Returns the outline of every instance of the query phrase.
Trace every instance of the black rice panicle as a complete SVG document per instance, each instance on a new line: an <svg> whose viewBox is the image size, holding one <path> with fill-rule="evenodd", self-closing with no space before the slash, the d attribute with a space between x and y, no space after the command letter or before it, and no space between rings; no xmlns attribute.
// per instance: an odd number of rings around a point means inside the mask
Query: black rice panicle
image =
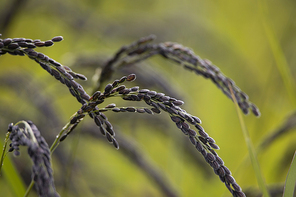
<svg viewBox="0 0 296 197"><path fill-rule="evenodd" d="M232 80L224 75L219 69L208 60L204 60L194 54L192 50L177 43L169 42L154 44L150 43L156 38L152 35L140 39L127 46L124 46L103 66L101 74L94 92L91 96L87 94L82 85L75 81L75 79L84 80L88 80L84 75L74 72L68 67L61 64L42 53L35 51L40 47L50 47L55 43L63 40L63 36L57 36L49 40L45 41L22 38L10 38L0 39L0 56L6 54L23 56L27 56L36 62L45 70L56 79L66 86L70 92L77 100L81 104L81 108L73 115L58 136L52 147L56 147L56 143L64 141L67 137L87 115L94 121L102 135L117 149L119 149L119 144L115 138L115 131L105 112L111 111L117 113L122 112L144 114L159 114L163 112L169 116L171 120L182 133L188 137L189 141L204 158L232 194L232 195L241 197L245 195L240 187L232 176L230 170L225 166L223 161L216 152L219 148L214 139L207 134L201 125L202 121L199 118L188 113L180 107L185 103L183 101L149 89L142 89L136 86L130 88L123 84L125 82L133 82L136 78L136 74L131 74L115 80L111 83L105 84L111 77L114 71L120 67L135 64L155 55L161 55L162 57L174 62L186 69L211 80L225 95L231 99L231 89L241 110L247 115L251 110L255 116L260 116L259 110L249 99L247 94L240 90ZM9 152L14 152L14 155L19 155L19 145L28 146L28 153L33 162L33 177L39 196L59 196L55 189L50 160L50 154L51 150L37 128L32 121L22 121L14 125L9 123L9 137L11 141ZM103 104L107 99L112 97L118 97L126 101L135 101L144 103L144 107L136 107L132 106L118 107L115 103ZM19 127L20 123L24 124L24 127ZM106 85L102 90L103 84Z"/></svg>
<svg viewBox="0 0 296 197"><path fill-rule="evenodd" d="M256 105L249 101L248 95L242 91L236 85L234 81L223 74L218 67L211 63L211 61L202 59L198 56L194 54L192 50L177 43L167 42L156 44L151 43L156 37L153 35L149 35L151 36L144 37L136 41L129 45L123 47L104 65L100 76L97 85L97 90L99 90L101 85L106 81L110 79L114 71L118 68L124 66L132 65L139 62L143 61L155 55L160 55L165 58L170 60L180 65L185 69L193 72L198 75L201 75L206 78L211 80L228 98L232 99L228 85L230 83L236 97L239 106L244 114L248 114L250 110L255 116L260 116L260 112Z"/></svg>
<svg viewBox="0 0 296 197"><path fill-rule="evenodd" d="M37 39L35 40L23 38L15 38L11 39L11 38L0 39L0 56L7 53L12 55L27 56L31 59L36 61L41 67L58 80L63 84L64 84L68 87L71 94L82 104L86 103L90 97L84 90L82 86L73 79L88 80L84 75L77 73L73 71L68 67L61 64L53 59L50 58L44 54L36 51L35 49L39 47L48 47L52 46L55 42L59 42L63 40L63 36L56 36L50 40L44 41Z"/></svg>
<svg viewBox="0 0 296 197"><path fill-rule="evenodd" d="M50 151L48 146L45 140L41 135L37 127L33 123L32 121L23 121L19 122L25 125L23 128L18 126L18 124L14 125L11 122L8 127L9 135L9 139L11 140L9 152L13 152L16 157L20 154L19 150L19 146L28 146L28 153L33 163L32 172L32 178L35 182L35 186L39 196L44 197L50 196L57 197L60 195L56 191L54 183L53 173L51 165L51 161Z"/></svg>

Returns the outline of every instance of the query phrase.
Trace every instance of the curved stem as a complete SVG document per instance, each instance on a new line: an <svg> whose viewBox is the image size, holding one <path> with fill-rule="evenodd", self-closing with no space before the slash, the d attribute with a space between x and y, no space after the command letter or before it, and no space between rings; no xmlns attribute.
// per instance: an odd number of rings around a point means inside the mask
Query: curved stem
<svg viewBox="0 0 296 197"><path fill-rule="evenodd" d="M56 149L60 142L61 141L59 141L62 135L70 126L71 125L69 121L62 129L56 137L55 141L52 144L50 148L50 152L53 153L55 149ZM25 194L24 197L27 197L29 194L34 185L34 181L32 178L30 185L29 185ZM71 116L71 117L75 116L77 112L75 113Z"/></svg>
<svg viewBox="0 0 296 197"><path fill-rule="evenodd" d="M29 194L34 185L34 180L31 180L31 182L27 189L25 194L24 197L27 197Z"/></svg>
<svg viewBox="0 0 296 197"><path fill-rule="evenodd" d="M3 149L0 162L0 174L1 172L1 171L4 159L5 155L5 150L6 152L7 145L9 138L10 133L8 132L7 131L6 137L4 143Z"/></svg>

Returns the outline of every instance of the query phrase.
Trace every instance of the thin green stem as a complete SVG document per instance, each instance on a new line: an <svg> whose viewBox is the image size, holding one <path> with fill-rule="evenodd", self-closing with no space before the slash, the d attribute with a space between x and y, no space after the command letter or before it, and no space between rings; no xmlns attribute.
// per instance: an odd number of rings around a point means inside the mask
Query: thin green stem
<svg viewBox="0 0 296 197"><path fill-rule="evenodd" d="M50 152L53 153L55 149L56 149L60 142L61 141L59 141L62 135L65 131L69 129L70 125L71 125L69 121L62 129L56 137L55 141L52 144L50 148ZM25 193L24 197L27 197L34 185L34 180L31 180L31 182L27 189L26 193ZM71 116L72 117L74 116L78 113L76 113Z"/></svg>
<svg viewBox="0 0 296 197"><path fill-rule="evenodd" d="M6 137L4 143L3 149L0 162L0 173L1 175L1 171L4 160L6 148L7 148L7 144L9 139L10 132L7 132Z"/></svg>
<svg viewBox="0 0 296 197"><path fill-rule="evenodd" d="M25 194L24 197L27 197L29 194L34 185L34 182L33 179L27 189Z"/></svg>
<svg viewBox="0 0 296 197"><path fill-rule="evenodd" d="M264 15L264 12L267 12L267 8L268 8L265 2L261 1L260 7L261 9L260 15L261 13L261 19L266 36L268 43L269 44L278 70L282 79L287 92L291 103L292 103L295 108L296 105L296 95L294 78L292 75L287 61L282 48L275 34Z"/></svg>
<svg viewBox="0 0 296 197"><path fill-rule="evenodd" d="M296 151L295 151L292 161L289 171L287 175L286 182L285 184L283 197L287 197L294 196L295 187L296 179Z"/></svg>
<svg viewBox="0 0 296 197"><path fill-rule="evenodd" d="M53 153L55 149L56 149L59 144L59 141L62 135L70 126L71 125L69 121L63 128L60 132L56 137L55 141L53 143L50 148L50 152ZM75 113L72 117L77 114Z"/></svg>
<svg viewBox="0 0 296 197"><path fill-rule="evenodd" d="M268 193L264 179L260 169L259 163L256 157L256 154L250 137L246 126L245 124L240 110L236 99L233 92L232 88L230 84L228 84L231 94L233 100L235 105L236 111L238 115L239 120L243 134L244 138L246 142L249 154L256 177L258 183L264 196L265 197L270 197L269 193Z"/></svg>

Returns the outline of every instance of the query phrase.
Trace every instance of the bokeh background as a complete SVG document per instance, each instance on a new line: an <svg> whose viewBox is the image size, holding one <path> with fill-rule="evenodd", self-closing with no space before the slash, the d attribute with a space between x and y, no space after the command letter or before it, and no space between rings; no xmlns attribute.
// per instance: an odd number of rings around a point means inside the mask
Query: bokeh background
<svg viewBox="0 0 296 197"><path fill-rule="evenodd" d="M101 66L122 46L148 35L153 34L157 36L155 43L170 41L179 43L190 48L199 56L210 60L216 65L242 89L259 108L262 114L259 119L251 114L243 117L258 155L258 160L266 183L274 196L281 196L284 183L296 146L296 117L295 113L296 101L295 77L296 71L296 2L291 0L274 1L258 0L241 1L225 0L211 0L207 1L193 0L178 1L166 0L159 1L119 0L77 0L49 1L27 0L0 0L0 32L3 38L25 37L35 39L48 40L60 34L65 40L49 48L37 49L59 62L88 77L88 82L80 82L90 94ZM86 118L74 132L61 144L53 155L54 176L57 189L62 196L168 196L161 184L179 196L230 196L228 190L186 138L175 126L166 114L155 115L118 113L105 113L115 128L119 143L130 145L135 154L123 149L115 150L100 134L98 129L90 118ZM113 80L131 72L152 80L144 81L140 77L132 84L162 92L185 101L184 109L202 120L202 125L220 147L218 153L232 173L238 183L249 196L261 196L234 106L230 100L208 80L189 72L174 64L160 57L154 57L142 63L115 72ZM0 127L2 132L0 139L3 144L7 124L21 120L33 120L49 144L80 106L76 99L70 95L69 91L33 61L26 57L14 56L8 54L0 57ZM7 156L0 178L1 196L17 196L18 191L22 192L30 182L31 163L24 148L20 157ZM12 181L14 175L6 173L10 159L23 181L23 188ZM160 182L155 181L141 162L160 177ZM134 104L116 99L108 101L123 106L129 106ZM156 83L153 77L160 79Z"/></svg>

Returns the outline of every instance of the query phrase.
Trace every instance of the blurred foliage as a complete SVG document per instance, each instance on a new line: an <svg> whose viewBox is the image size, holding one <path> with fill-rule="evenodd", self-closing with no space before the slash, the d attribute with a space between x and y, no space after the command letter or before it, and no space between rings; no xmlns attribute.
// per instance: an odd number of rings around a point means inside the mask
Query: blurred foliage
<svg viewBox="0 0 296 197"><path fill-rule="evenodd" d="M83 83L87 92L91 93L94 74L100 71L99 67L111 57L120 47L146 35L155 34L158 42L170 41L177 42L194 50L197 55L210 60L216 65L241 88L260 109L262 116L258 119L251 115L244 118L252 140L258 151L258 160L267 185L275 191L272 196L282 196L282 189L295 149L295 113L296 37L296 2L291 0L275 1L256 0L244 1L201 1L193 0L181 1L157 0L143 1L129 0L97 1L93 0L81 1L73 1L2 0L0 4L0 32L3 38L21 37L46 40L61 34L65 39L51 48L39 50L59 62L88 77L88 81ZM105 141L83 131L90 130L99 132L87 118L57 149L53 156L55 182L58 192L63 196L164 196L159 186L120 149L117 151ZM248 196L260 196L255 176L250 161L233 103L228 99L209 81L195 75L159 57L155 57L143 63L116 72L114 79L128 72L141 72L143 76L155 73L170 85L171 95L185 101L184 107L186 111L200 118L206 131L214 138L221 149L218 153ZM165 115L114 114L110 112L107 115L119 134L125 136L161 174L169 185L181 196L230 196L229 192L202 159L197 151L193 152L188 141ZM74 112L78 110L80 105L61 84L28 58L5 55L0 57L0 78L1 82L0 113L1 142L5 137L5 131L9 123L24 119L34 121L49 144ZM21 158L12 158L25 183L29 185L31 164L24 153ZM4 177L9 175L3 173L0 178L1 195L10 197L15 195ZM150 88L162 92L161 85L152 83L140 84L142 88ZM264 149L259 149L266 139L272 139ZM269 137L286 127L282 133L274 138ZM140 77L135 83L141 83Z"/></svg>

